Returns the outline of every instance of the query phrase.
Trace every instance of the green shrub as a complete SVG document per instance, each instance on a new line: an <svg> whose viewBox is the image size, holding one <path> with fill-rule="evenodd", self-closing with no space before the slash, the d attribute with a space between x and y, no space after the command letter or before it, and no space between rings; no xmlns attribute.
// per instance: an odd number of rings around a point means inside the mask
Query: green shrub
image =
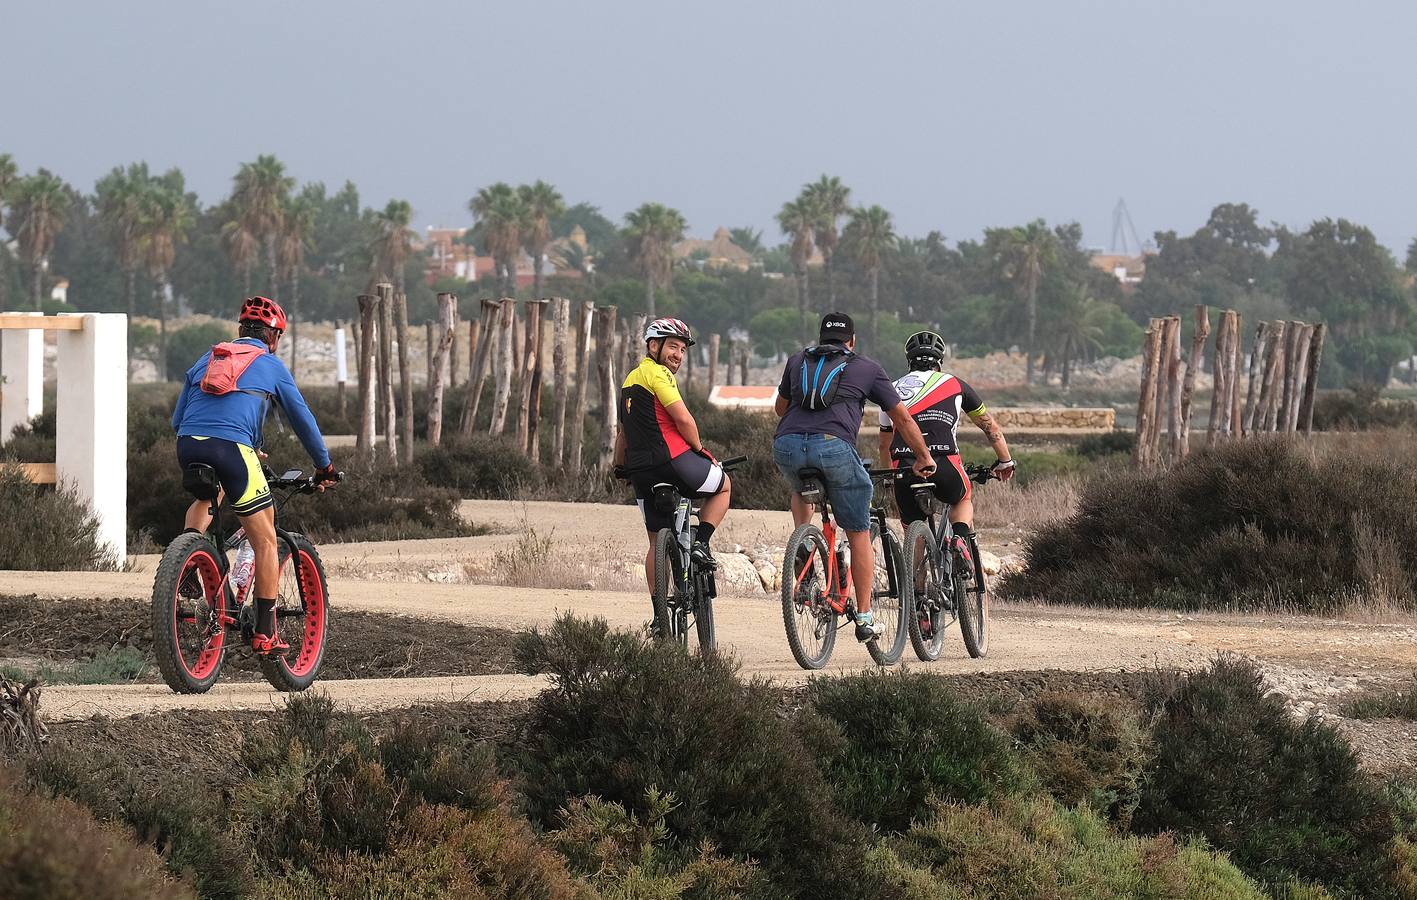
<svg viewBox="0 0 1417 900"><path fill-rule="evenodd" d="M1394 718L1417 720L1417 685L1402 690L1385 693L1365 694L1347 702L1344 707L1344 716L1359 719Z"/></svg>
<svg viewBox="0 0 1417 900"><path fill-rule="evenodd" d="M425 446L418 450L416 460L419 469L429 484L456 490L460 496L471 498L514 499L540 487L543 479L542 467L537 465L518 447L511 436L478 435L467 439L455 438L437 447Z"/></svg>
<svg viewBox="0 0 1417 900"><path fill-rule="evenodd" d="M36 417L26 425L16 425L8 439L0 449L0 460L19 462L52 463L56 458L56 419L52 402L41 415Z"/></svg>
<svg viewBox="0 0 1417 900"><path fill-rule="evenodd" d="M742 455L747 456L749 461L731 474L733 507L743 509L782 509L786 507L790 489L772 459L772 445L778 419L770 413L710 406L705 395L692 394L684 398L696 420L703 443L720 460Z"/></svg>
<svg viewBox="0 0 1417 900"><path fill-rule="evenodd" d="M1046 798L1008 798L984 805L932 804L933 815L912 827L908 834L875 850L867 860L872 874L907 900L957 896L1028 900L1045 897L1148 898L1192 898L1208 900L1259 899L1268 896L1223 857L1207 850L1202 843L1179 843L1168 834L1146 839L1116 835L1094 812L1085 808L1067 810Z"/></svg>
<svg viewBox="0 0 1417 900"><path fill-rule="evenodd" d="M429 485L417 467L394 467L378 455L366 463L358 462L352 448L332 451L335 466L346 474L346 480L332 490L317 494L296 496L281 512L286 525L308 533L317 541L405 540L463 536L475 533L473 528L460 517L459 508L461 499L455 490Z"/></svg>
<svg viewBox="0 0 1417 900"><path fill-rule="evenodd" d="M151 848L138 845L122 827L100 824L93 815L73 801L26 792L11 770L0 767L0 864L0 895L11 900L126 900L133 897L172 898L195 896L189 884L178 883L163 873L162 864Z"/></svg>
<svg viewBox="0 0 1417 900"><path fill-rule="evenodd" d="M1075 447L1076 454L1084 458L1093 460L1122 455L1129 456L1134 452L1137 438L1134 431L1126 430L1114 430L1109 432L1088 435L1079 440Z"/></svg>
<svg viewBox="0 0 1417 900"><path fill-rule="evenodd" d="M56 487L34 485L15 467L0 465L0 569L39 570L107 570L115 568L116 560L111 550L98 539L98 520L88 503L81 499L69 484Z"/></svg>
<svg viewBox="0 0 1417 900"><path fill-rule="evenodd" d="M1315 399L1313 414L1314 429L1322 431L1355 431L1389 429L1409 429L1417 427L1417 402L1410 400L1382 399L1375 388L1361 388L1354 390L1319 391Z"/></svg>
<svg viewBox="0 0 1417 900"><path fill-rule="evenodd" d="M1198 452L1169 472L1117 472L1085 483L1074 515L1041 528L1025 542L1025 570L1000 583L1004 596L1101 605L1221 608L1289 607L1320 613L1332 611L1361 596L1381 596L1401 608L1417 608L1417 544L1389 537L1417 531L1417 469L1401 447L1353 448L1317 458L1290 440L1276 439L1238 442Z"/></svg>
<svg viewBox="0 0 1417 900"><path fill-rule="evenodd" d="M674 795L675 805L663 818L671 840L690 848L707 839L733 857L758 859L768 875L807 896L870 896L854 860L865 850L865 832L838 813L827 784L797 735L784 723L765 684L739 682L734 662L721 655L691 656L675 646L648 644L636 635L610 631L604 620L585 621L565 616L546 631L529 633L518 642L517 655L526 672L550 674L553 687L536 698L524 727L519 761L531 816L546 827L555 827L566 799L592 795L620 805L643 822L656 815L645 803L653 790Z"/></svg>
<svg viewBox="0 0 1417 900"><path fill-rule="evenodd" d="M903 831L925 811L931 796L973 804L1020 790L1026 782L1022 767L1006 736L987 723L979 711L958 698L945 676L896 670L889 673L812 679L807 696L811 710L834 727L841 737L834 747L822 742L818 755L828 781L834 785L842 809L854 818L886 830Z"/></svg>
<svg viewBox="0 0 1417 900"><path fill-rule="evenodd" d="M1293 720L1279 696L1265 695L1262 672L1249 660L1222 656L1207 671L1196 673L1161 691L1157 700L1156 761L1146 780L1132 825L1139 834L1167 831L1204 836L1213 846L1229 852L1236 865L1261 882L1278 886L1296 877L1362 896L1390 896L1388 843L1394 834L1389 805L1378 787L1359 770L1356 752L1335 728L1313 718L1300 722Z"/></svg>
<svg viewBox="0 0 1417 900"><path fill-rule="evenodd" d="M184 373L217 343L235 340L237 336L237 326L233 323L210 321L188 325L171 331L167 334L166 345L168 378L180 381Z"/></svg>
<svg viewBox="0 0 1417 900"><path fill-rule="evenodd" d="M1009 728L1022 752L1037 774L1044 789L1056 800L1069 808L1082 803L1109 820L1127 826L1139 800L1142 779L1153 754L1150 735L1133 709L1114 703L1105 703L1083 695L1050 691L1037 696L1013 715Z"/></svg>

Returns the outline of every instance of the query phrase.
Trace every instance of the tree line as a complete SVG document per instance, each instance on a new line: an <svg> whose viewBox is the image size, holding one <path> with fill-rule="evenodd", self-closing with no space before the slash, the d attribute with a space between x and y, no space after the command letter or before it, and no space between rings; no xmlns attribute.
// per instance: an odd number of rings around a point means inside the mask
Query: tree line
<svg viewBox="0 0 1417 900"><path fill-rule="evenodd" d="M407 200L389 199L382 208L365 206L354 183L331 192L321 181L298 185L275 155L240 164L226 198L204 207L176 168L158 174L141 162L113 168L86 194L43 167L23 176L11 156L0 153L0 218L10 238L0 246L0 307L54 308L46 290L51 279L67 278L70 307L153 317L157 359L166 359L168 317L193 312L229 317L238 297L261 291L283 302L292 318L291 341L298 357L298 322L351 317L353 297L386 280L407 296L412 319L433 319L437 292L457 292L471 318L481 298L561 296L619 306L625 312L680 315L704 331L746 331L763 357L786 351L809 338L815 314L833 307L858 315L868 351L885 355L914 329L935 327L964 354L1019 347L1026 355L1028 380L1057 375L1065 385L1076 362L1106 355L1134 356L1149 318L1186 311L1198 304L1238 310L1251 320L1293 318L1329 322L1333 353L1325 359L1326 382L1382 385L1394 364L1412 353L1416 240L1401 267L1367 228L1344 219L1315 221L1301 232L1260 221L1257 211L1242 203L1219 205L1195 234L1159 231L1141 284L1125 284L1096 266L1077 223L1026 222L951 242L937 230L918 238L897 233L891 213L878 204L858 203L840 178L824 174L784 202L774 218L782 239L774 244L755 228L730 228L732 239L753 261L744 271L673 252L689 231L684 214L664 203L644 202L616 224L590 203L568 203L554 185L493 183L477 190L467 203L473 226L463 239L493 261L493 272L475 283L429 276L431 259L410 227L413 210ZM531 284L519 285L516 272L530 260ZM579 226L585 244L565 240Z"/></svg>

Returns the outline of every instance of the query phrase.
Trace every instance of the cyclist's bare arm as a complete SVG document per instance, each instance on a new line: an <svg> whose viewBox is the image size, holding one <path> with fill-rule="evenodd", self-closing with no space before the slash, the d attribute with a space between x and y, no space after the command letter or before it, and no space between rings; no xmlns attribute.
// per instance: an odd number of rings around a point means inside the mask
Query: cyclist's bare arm
<svg viewBox="0 0 1417 900"><path fill-rule="evenodd" d="M1001 428L991 414L986 410L976 415L970 414L971 421L984 433L1000 462L1006 462L1012 459L1007 442ZM1012 469L999 472L1001 478L1006 481L1012 474Z"/></svg>
<svg viewBox="0 0 1417 900"><path fill-rule="evenodd" d="M902 402L887 412L896 430L915 456L916 461L912 469L923 477L931 475L937 466L918 426Z"/></svg>
<svg viewBox="0 0 1417 900"><path fill-rule="evenodd" d="M893 427L881 428L878 441L878 448L877 465L883 467L889 463L890 459L890 453L889 449L894 433Z"/></svg>
<svg viewBox="0 0 1417 900"><path fill-rule="evenodd" d="M613 450L612 465L618 467L624 464L627 446L623 424L617 427L617 432Z"/></svg>
<svg viewBox="0 0 1417 900"><path fill-rule="evenodd" d="M688 411L685 403L682 400L671 404L665 408L667 414L691 449L697 452L704 448L694 419Z"/></svg>
<svg viewBox="0 0 1417 900"><path fill-rule="evenodd" d="M779 393L776 397L774 408L775 412L780 418L785 415L789 406L790 400Z"/></svg>

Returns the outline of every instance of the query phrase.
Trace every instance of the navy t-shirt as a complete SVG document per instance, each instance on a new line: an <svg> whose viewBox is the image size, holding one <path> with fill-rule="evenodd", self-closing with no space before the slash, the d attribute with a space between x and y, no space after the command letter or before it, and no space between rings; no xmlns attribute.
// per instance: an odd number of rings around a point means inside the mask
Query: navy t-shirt
<svg viewBox="0 0 1417 900"><path fill-rule="evenodd" d="M853 356L842 373L833 404L823 410L809 410L802 408L801 370L805 354L804 350L794 354L785 366L778 393L789 400L788 409L779 422L775 436L790 434L829 434L855 445L863 415L865 401L869 399L888 412L900 404L900 399L893 383L878 362L862 356Z"/></svg>

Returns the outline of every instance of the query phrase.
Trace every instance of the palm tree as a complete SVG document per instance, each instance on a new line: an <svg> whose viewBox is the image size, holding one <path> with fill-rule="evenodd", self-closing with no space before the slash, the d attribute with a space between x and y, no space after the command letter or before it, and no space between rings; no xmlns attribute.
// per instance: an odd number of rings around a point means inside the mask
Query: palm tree
<svg viewBox="0 0 1417 900"><path fill-rule="evenodd" d="M383 210L375 215L376 236L373 248L375 270L383 278L391 281L400 294L405 290L405 265L412 252L416 235L409 227L412 216L412 209L409 201L393 199L388 202Z"/></svg>
<svg viewBox="0 0 1417 900"><path fill-rule="evenodd" d="M729 229L730 238L735 245L747 252L756 260L760 259L765 251L762 241L762 230L749 227L739 227Z"/></svg>
<svg viewBox="0 0 1417 900"><path fill-rule="evenodd" d="M526 209L524 227L520 236L522 246L533 259L534 297L538 299L542 298L542 272L546 248L551 239L550 220L564 213L565 205L561 194L551 185L539 180L531 185L524 185L518 188L518 194Z"/></svg>
<svg viewBox="0 0 1417 900"><path fill-rule="evenodd" d="M800 336L804 341L808 338L807 323L807 310L809 306L809 289L807 265L812 253L815 216L813 209L800 197L796 200L785 203L776 218L782 232L791 239L790 256L797 282L798 294Z"/></svg>
<svg viewBox="0 0 1417 900"><path fill-rule="evenodd" d="M311 194L305 192L288 200L283 216L283 226L277 246L277 261L281 274L291 287L286 308L290 338L291 372L293 377L298 366L297 320L300 272L304 265L305 251L311 244L314 226L315 208Z"/></svg>
<svg viewBox="0 0 1417 900"><path fill-rule="evenodd" d="M1041 218L1023 226L1009 229L1005 235L998 262L1005 277L1014 282L1027 301L1026 364L1026 383L1032 385L1036 347L1037 293L1044 269L1056 260L1057 244L1055 236Z"/></svg>
<svg viewBox="0 0 1417 900"><path fill-rule="evenodd" d="M151 180L147 164L141 162L131 164L126 168L116 167L96 184L96 197L99 216L118 256L119 265L125 275L125 297L130 322L136 314L136 283L138 270L143 261L140 232L143 194Z"/></svg>
<svg viewBox="0 0 1417 900"><path fill-rule="evenodd" d="M159 372L164 381L168 374L166 335L167 299L169 291L169 273L174 262L176 245L184 241L193 224L193 212L183 188L183 180L180 172L173 170L160 179L150 182L141 194L139 231L142 255L148 274L154 281L154 298L159 311Z"/></svg>
<svg viewBox="0 0 1417 900"><path fill-rule="evenodd" d="M833 254L838 243L837 222L850 212L849 200L850 189L841 183L840 177L823 175L817 181L804 186L801 199L805 200L815 214L813 226L816 245L822 254L828 289L828 306L835 307Z"/></svg>
<svg viewBox="0 0 1417 900"><path fill-rule="evenodd" d="M252 272L260 250L260 242L240 218L231 218L221 226L221 239L233 267L243 274L243 296L250 296L252 291Z"/></svg>
<svg viewBox="0 0 1417 900"><path fill-rule="evenodd" d="M553 251L552 262L559 269L572 269L578 271L591 289L594 290L595 282L594 255L592 248L568 240L563 242L557 249Z"/></svg>
<svg viewBox="0 0 1417 900"><path fill-rule="evenodd" d="M874 345L878 341L877 322L879 291L879 273L883 256L894 246L896 239L890 213L878 205L851 210L849 221L842 235L843 248L867 274L869 285L869 330Z"/></svg>
<svg viewBox="0 0 1417 900"><path fill-rule="evenodd" d="M6 227L19 243L20 254L32 267L32 301L34 310L40 309L43 277L57 234L61 231L72 196L66 184L57 176L42 167L34 175L17 180L7 193L8 215Z"/></svg>
<svg viewBox="0 0 1417 900"><path fill-rule="evenodd" d="M469 202L469 209L474 214L482 242L493 259L502 280L504 296L514 296L516 284L516 265L521 247L521 231L526 218L525 204L516 190L503 181L481 189Z"/></svg>
<svg viewBox="0 0 1417 900"><path fill-rule="evenodd" d="M1063 298L1062 306L1056 319L1048 329L1051 344L1057 349L1061 364L1061 385L1064 390L1070 389L1070 378L1072 363L1075 358L1088 358L1101 349L1107 312L1106 308L1088 293L1082 284L1074 284L1069 286Z"/></svg>
<svg viewBox="0 0 1417 900"><path fill-rule="evenodd" d="M7 153L0 155L0 226L3 226L5 218L6 196L18 177L18 168L11 155ZM7 270L8 249L0 242L0 311L8 307L8 298L9 278Z"/></svg>
<svg viewBox="0 0 1417 900"><path fill-rule="evenodd" d="M655 289L658 284L668 285L672 270L674 245L683 239L688 224L679 211L657 203L646 203L626 215L625 235L629 243L630 255L646 279L646 313L651 320L656 316Z"/></svg>
<svg viewBox="0 0 1417 900"><path fill-rule="evenodd" d="M236 214L245 228L266 250L270 279L270 291L273 299L276 295L278 269L276 258L276 243L281 231L282 219L288 195L294 184L294 179L285 174L284 165L274 155L260 155L254 162L243 163L235 177L232 199Z"/></svg>

